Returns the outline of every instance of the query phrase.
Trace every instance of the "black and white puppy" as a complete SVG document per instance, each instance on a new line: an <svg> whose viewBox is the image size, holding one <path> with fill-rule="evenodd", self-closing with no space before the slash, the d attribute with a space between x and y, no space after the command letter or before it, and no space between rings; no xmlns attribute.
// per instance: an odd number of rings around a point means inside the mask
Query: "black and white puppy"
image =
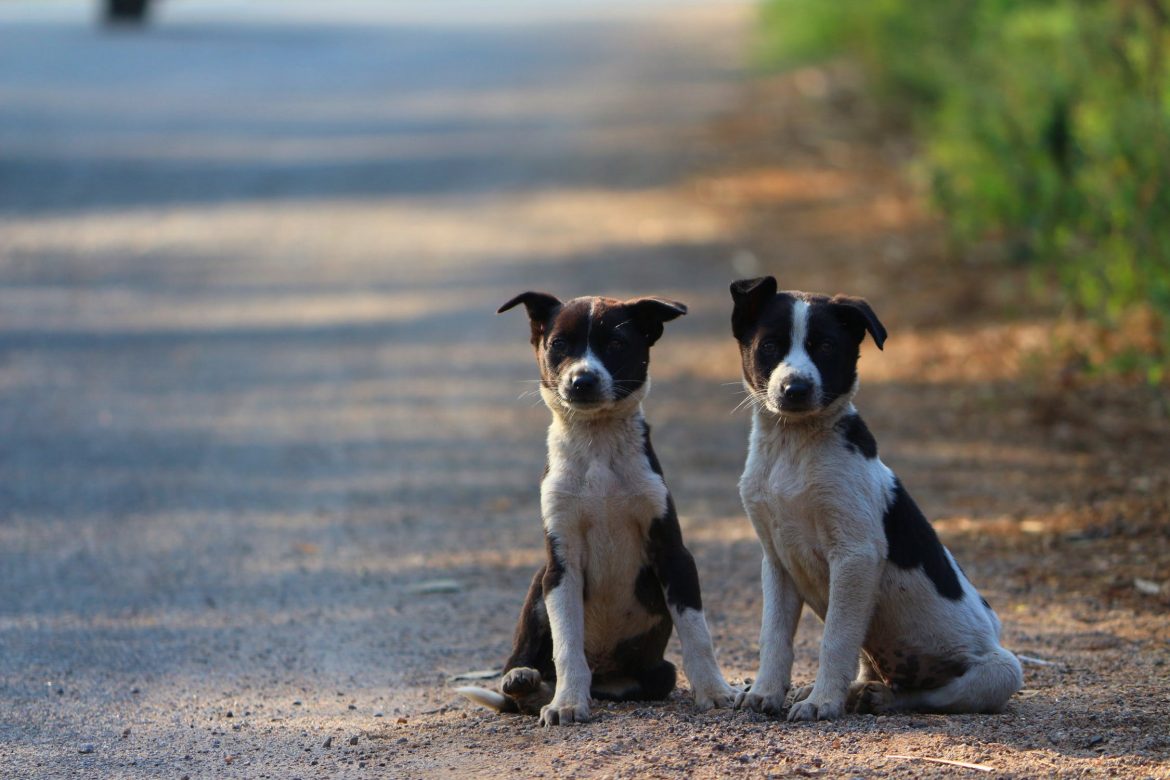
<svg viewBox="0 0 1170 780"><path fill-rule="evenodd" d="M754 408L748 455L740 486L743 503L762 545L763 614L759 673L749 692L738 695L737 706L780 715L790 685L794 635L803 605L808 604L825 623L816 683L797 692L787 718L791 721L833 719L848 711L996 712L1023 685L1019 660L999 644L1000 621L962 572L895 474L878 459L876 442L854 406L860 345L868 331L880 349L887 333L869 305L859 298L778 291L774 277L733 282L732 328L741 353L744 382Z"/></svg>
<svg viewBox="0 0 1170 780"><path fill-rule="evenodd" d="M530 319L531 337L541 374L540 392L553 417L548 434L548 464L541 485L541 502L548 561L534 576L515 634L512 654L506 663L499 694L476 688L459 689L467 697L498 710L539 714L543 725L575 723L589 718L591 698L618 700L662 700L675 688L676 670L663 656L674 624L678 627L685 669L698 708L731 707L736 691L726 683L718 667L702 609L699 581L693 557L684 545L675 509L651 443L641 404L649 388L649 349L663 333L663 324L687 312L683 304L651 297L625 301L588 296L563 302L546 293L526 292L502 305L500 313L524 303Z"/></svg>

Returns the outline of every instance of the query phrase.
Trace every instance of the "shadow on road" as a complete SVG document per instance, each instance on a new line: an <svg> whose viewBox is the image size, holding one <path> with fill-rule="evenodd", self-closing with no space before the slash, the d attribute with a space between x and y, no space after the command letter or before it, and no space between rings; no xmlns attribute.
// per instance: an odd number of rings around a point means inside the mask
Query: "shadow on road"
<svg viewBox="0 0 1170 780"><path fill-rule="evenodd" d="M563 22L532 20L478 25L460 21L346 23L323 20L313 25L272 19L237 23L185 21L178 19L135 34L111 33L79 24L9 22L0 28L0 86L6 97L0 113L0 216L169 209L183 205L488 194L567 188L637 189L669 184L687 169L676 142L681 122L731 75L678 51L656 25L586 18ZM625 78L631 65L639 69L636 82Z"/></svg>

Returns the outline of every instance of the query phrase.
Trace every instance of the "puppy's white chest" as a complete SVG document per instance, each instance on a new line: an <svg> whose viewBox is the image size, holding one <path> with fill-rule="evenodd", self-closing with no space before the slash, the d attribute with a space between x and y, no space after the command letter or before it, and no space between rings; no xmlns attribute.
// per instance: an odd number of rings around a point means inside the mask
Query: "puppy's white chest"
<svg viewBox="0 0 1170 780"><path fill-rule="evenodd" d="M789 480L784 480L773 486L758 492L750 500L745 494L745 500L765 553L781 563L792 577L802 595L816 612L823 613L827 597L830 546L818 524L817 512L807 500L803 490L793 490L794 484Z"/></svg>
<svg viewBox="0 0 1170 780"><path fill-rule="evenodd" d="M843 447L817 437L787 438L776 431L754 431L740 493L766 553L783 565L812 609L822 616L827 606L830 560L856 551L871 549L882 543L881 516L886 469L877 459L864 459Z"/></svg>
<svg viewBox="0 0 1170 780"><path fill-rule="evenodd" d="M665 507L667 491L663 479L652 470L645 454L641 429L631 424L621 424L608 427L570 432L556 425L550 429L549 446L550 457L549 471L542 485L542 495L555 497L564 505L574 504L588 514L595 514L607 507L621 507L636 513L647 512L656 517Z"/></svg>
<svg viewBox="0 0 1170 780"><path fill-rule="evenodd" d="M816 506L826 497L818 487L818 474L824 469L815 452L779 447L764 448L753 442L740 486L743 499L755 515L766 518L770 532L779 533L793 541L810 534L815 537Z"/></svg>
<svg viewBox="0 0 1170 780"><path fill-rule="evenodd" d="M773 502L796 508L809 503L811 489L813 485L813 476L816 470L814 460L808 457L794 457L792 453L785 452L775 458L762 476L761 487L770 497Z"/></svg>
<svg viewBox="0 0 1170 780"><path fill-rule="evenodd" d="M547 531L561 539L566 551L583 570L616 565L606 557L636 558L630 565L640 565L643 543L631 544L618 543L624 539L644 541L652 521L666 512L667 490L663 479L653 471L644 451L642 428L631 423L580 431L568 431L554 426L550 431L549 470L542 484L542 509Z"/></svg>
<svg viewBox="0 0 1170 780"><path fill-rule="evenodd" d="M562 522L573 522L587 526L631 523L644 526L665 511L667 491L664 482L645 465L597 458L574 463L553 464L542 488L545 518L560 518Z"/></svg>

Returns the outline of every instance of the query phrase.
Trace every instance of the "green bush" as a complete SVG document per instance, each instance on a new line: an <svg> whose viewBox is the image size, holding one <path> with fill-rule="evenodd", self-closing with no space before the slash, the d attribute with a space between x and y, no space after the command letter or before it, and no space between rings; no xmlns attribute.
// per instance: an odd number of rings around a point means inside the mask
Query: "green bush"
<svg viewBox="0 0 1170 780"><path fill-rule="evenodd" d="M763 56L769 65L784 65L846 55L865 67L884 102L911 114L930 174L933 199L961 242L996 241L1008 259L1028 262L1059 282L1072 306L1112 324L1139 309L1153 311L1160 336L1148 347L1143 369L1152 381L1170 378L1165 366L1170 349L1170 11L1160 0L974 0L954 3L916 0L765 0L762 10Z"/></svg>

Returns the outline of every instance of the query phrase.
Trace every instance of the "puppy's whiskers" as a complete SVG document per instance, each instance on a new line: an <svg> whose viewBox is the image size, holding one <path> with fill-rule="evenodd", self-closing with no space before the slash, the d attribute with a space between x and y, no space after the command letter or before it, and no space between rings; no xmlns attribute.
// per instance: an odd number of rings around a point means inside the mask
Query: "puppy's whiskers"
<svg viewBox="0 0 1170 780"><path fill-rule="evenodd" d="M758 412L765 407L765 399L755 390L744 388L745 397L728 414L734 414L744 408L751 407L753 412Z"/></svg>

